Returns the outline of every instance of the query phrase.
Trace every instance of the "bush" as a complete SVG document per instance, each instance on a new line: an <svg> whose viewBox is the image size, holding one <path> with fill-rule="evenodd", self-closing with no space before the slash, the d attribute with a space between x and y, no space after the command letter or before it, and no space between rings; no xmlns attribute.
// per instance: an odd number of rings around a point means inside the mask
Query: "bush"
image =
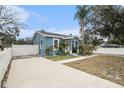
<svg viewBox="0 0 124 93"><path fill-rule="evenodd" d="M1 51L4 51L4 47L5 46L1 45L0 46Z"/></svg>
<svg viewBox="0 0 124 93"><path fill-rule="evenodd" d="M53 49L52 45L51 47L46 48L45 51L46 56L49 56L49 54Z"/></svg>
<svg viewBox="0 0 124 93"><path fill-rule="evenodd" d="M79 48L79 54L82 55L90 55L94 52L92 51L96 49L95 48L94 46L89 44L84 44L86 45L81 45Z"/></svg>
<svg viewBox="0 0 124 93"><path fill-rule="evenodd" d="M59 45L59 52L60 54L58 55L68 55L69 53L68 48L67 50L68 45L64 42L61 41Z"/></svg>
<svg viewBox="0 0 124 93"><path fill-rule="evenodd" d="M64 52L64 55L69 55L71 53L68 52Z"/></svg>

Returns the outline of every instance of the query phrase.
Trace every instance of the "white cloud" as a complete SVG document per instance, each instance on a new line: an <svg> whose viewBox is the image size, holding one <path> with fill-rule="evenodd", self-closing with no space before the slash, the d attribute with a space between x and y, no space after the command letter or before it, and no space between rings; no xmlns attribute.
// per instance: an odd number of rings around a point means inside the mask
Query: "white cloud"
<svg viewBox="0 0 124 93"><path fill-rule="evenodd" d="M15 13L16 13L16 14L15 18L19 19L19 22L26 23L26 21L27 21L29 17L33 16L37 17L40 22L48 22L48 18L45 16L41 16L43 15L33 12L33 13L28 11L21 7L17 6L7 6L9 10L10 9L13 10L9 12L12 13L12 12ZM19 38L32 37L34 33L36 30L37 29L30 29L30 26L28 30L28 28L26 29L21 29L20 34L19 32L19 37L16 38Z"/></svg>
<svg viewBox="0 0 124 93"><path fill-rule="evenodd" d="M47 24L48 20L48 17L41 14L40 14L33 12L29 12L23 8L18 6L7 6L12 9L13 9L13 12L17 13L17 14L16 18L17 17L21 20L19 21L25 23L30 16L33 16L38 18L40 22L46 22ZM55 27L52 28L44 29L45 31L57 33L62 34L69 35L71 33L73 35L79 35L79 27L64 28L63 29L53 28ZM37 29L32 29L28 28L30 29L21 29L20 34L20 36L18 38L32 37L34 33L36 30Z"/></svg>
<svg viewBox="0 0 124 93"><path fill-rule="evenodd" d="M28 18L32 16L37 17L40 22L48 22L48 17L38 13L32 12L30 12L21 7L17 6L6 6L9 8L12 10L13 10L14 14L15 12L17 16L15 17L18 18L19 18L21 22L26 22ZM11 10L11 12L12 12L12 11Z"/></svg>
<svg viewBox="0 0 124 93"><path fill-rule="evenodd" d="M67 28L59 30L60 29L54 28L44 29L45 31L50 32L61 34L68 35L71 33L73 35L79 35L79 27L74 27L70 28ZM18 38L32 37L34 33L36 30L41 30L39 29L29 29L27 30L21 30L21 31Z"/></svg>
<svg viewBox="0 0 124 93"><path fill-rule="evenodd" d="M44 16L40 14L36 13L35 14L34 12L30 14L33 16L38 17L39 21L42 22L48 22L48 17Z"/></svg>
<svg viewBox="0 0 124 93"><path fill-rule="evenodd" d="M19 34L19 37L16 38L20 38L31 37L32 37L34 33L36 30L34 29L29 29L27 30L26 28L25 30L21 30Z"/></svg>
<svg viewBox="0 0 124 93"><path fill-rule="evenodd" d="M25 9L18 6L6 6L12 10L11 12L16 13L16 16L14 17L21 19L19 21L24 23L25 22L26 22L30 15Z"/></svg>

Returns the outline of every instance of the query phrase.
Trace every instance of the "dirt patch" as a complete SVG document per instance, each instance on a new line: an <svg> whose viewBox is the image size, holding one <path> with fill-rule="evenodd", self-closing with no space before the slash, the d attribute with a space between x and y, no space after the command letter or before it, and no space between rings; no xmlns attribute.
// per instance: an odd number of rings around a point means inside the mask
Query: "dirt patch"
<svg viewBox="0 0 124 93"><path fill-rule="evenodd" d="M77 62L65 63L65 65L66 65L74 68L88 73L94 75L95 75L104 79L106 79L116 83L124 86L124 57L115 56L105 55L100 55L98 56L82 60L76 61Z"/></svg>

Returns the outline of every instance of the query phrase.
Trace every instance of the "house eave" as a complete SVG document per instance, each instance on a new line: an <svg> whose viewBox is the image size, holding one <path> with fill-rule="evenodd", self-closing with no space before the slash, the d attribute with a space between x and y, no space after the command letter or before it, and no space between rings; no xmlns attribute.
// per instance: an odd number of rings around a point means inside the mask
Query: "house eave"
<svg viewBox="0 0 124 93"><path fill-rule="evenodd" d="M36 31L33 37L34 37L33 40L35 37L35 35L38 34L43 35L41 36L47 37L58 38L66 40L72 39L76 37L80 40L81 40L81 38L76 36L66 36L68 37L54 35L46 35L42 33L41 33L38 31L37 33Z"/></svg>
<svg viewBox="0 0 124 93"><path fill-rule="evenodd" d="M47 37L54 37L52 38L56 37L54 38L59 38L63 39L65 37L61 36L51 35L46 35L39 32L37 32L41 35Z"/></svg>

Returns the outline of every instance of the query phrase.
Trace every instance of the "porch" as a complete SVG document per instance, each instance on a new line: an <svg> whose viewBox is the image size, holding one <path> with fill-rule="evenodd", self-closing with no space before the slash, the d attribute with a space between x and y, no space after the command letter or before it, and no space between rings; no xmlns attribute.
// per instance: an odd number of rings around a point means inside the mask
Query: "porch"
<svg viewBox="0 0 124 93"><path fill-rule="evenodd" d="M68 48L67 48L71 56L72 55L78 55L79 54L79 50L80 40L78 37L73 37L75 38L65 39L65 44L69 45L68 46Z"/></svg>

